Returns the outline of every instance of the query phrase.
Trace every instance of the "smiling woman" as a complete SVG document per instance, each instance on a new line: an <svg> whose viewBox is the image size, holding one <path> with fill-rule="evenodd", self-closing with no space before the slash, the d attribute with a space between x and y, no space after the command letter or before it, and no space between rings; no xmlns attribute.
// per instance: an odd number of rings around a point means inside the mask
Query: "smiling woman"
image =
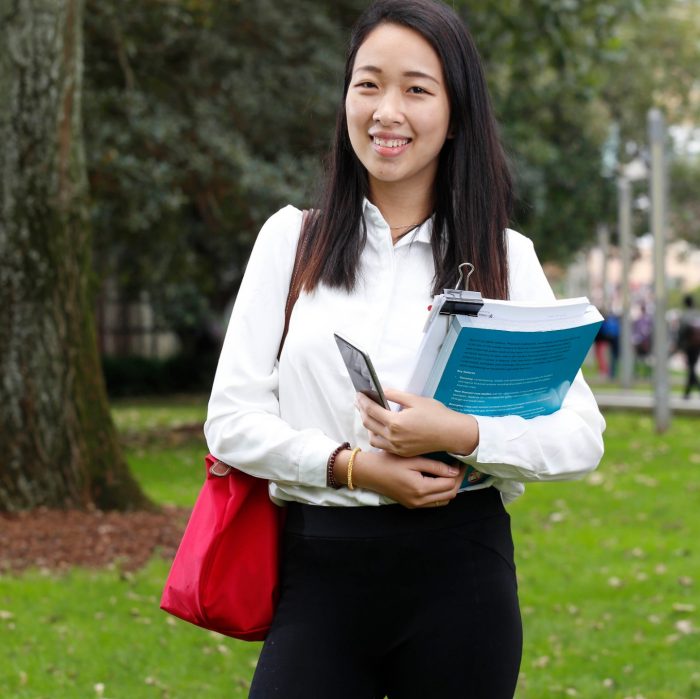
<svg viewBox="0 0 700 699"><path fill-rule="evenodd" d="M312 225L316 244L302 273L305 286L310 291L320 282L350 290L354 287L365 227L357 231L366 198L376 204L378 200L369 195L371 185L382 189L381 212L398 236L432 215L433 227L446 233L431 240L434 264L433 293L455 284L459 264L468 259L476 266L471 282L489 298L508 297L508 263L503 232L507 227L512 203L512 181L498 134L479 54L461 19L440 1L374 2L358 21L351 36L344 80L343 102L338 111L334 143L330 155L325 191L318 204L319 214ZM421 158L412 154L420 150Z"/></svg>
<svg viewBox="0 0 700 699"><path fill-rule="evenodd" d="M293 279L303 213L288 206L270 218L258 236L231 318L213 388L205 430L210 451L225 462L269 481L272 500L287 507L279 604L250 688L253 699L327 697L337 699L512 698L518 676L522 637L510 524L504 505L523 493L523 481L574 478L595 467L601 457L603 421L590 391L579 375L558 412L533 420L460 414L434 400L401 391L411 375L433 293L455 284L459 265L467 260L476 267L472 280L487 297L534 302L551 301L552 293L530 241L507 227L511 200L511 181L494 119L478 53L461 19L438 0L377 0L363 14L352 32L325 190L304 231L304 253ZM338 332L369 352L389 400L402 406L396 413L356 395L333 338ZM284 319L290 285L301 289L286 332ZM477 485L462 486L467 464L485 475ZM449 465L421 455L447 451L454 459ZM281 337L287 338L277 363Z"/></svg>
<svg viewBox="0 0 700 699"><path fill-rule="evenodd" d="M390 228L400 236L403 227L409 227L416 224L398 224L400 220L425 221L433 211L432 186L435 180L440 153L448 136L450 120L450 105L440 60L433 48L418 32L406 27L387 23L376 28L359 48L345 104L349 136L354 152L368 173L370 200L395 201L395 210L386 212Z"/></svg>

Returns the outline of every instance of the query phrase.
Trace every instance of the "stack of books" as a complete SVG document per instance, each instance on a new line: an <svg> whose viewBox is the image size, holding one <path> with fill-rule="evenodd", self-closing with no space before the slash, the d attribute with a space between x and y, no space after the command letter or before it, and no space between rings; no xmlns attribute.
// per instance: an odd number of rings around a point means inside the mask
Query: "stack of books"
<svg viewBox="0 0 700 699"><path fill-rule="evenodd" d="M440 313L445 301L445 295L437 295L424 330L424 336L407 391L433 397L452 409L464 413L495 416L516 415L528 418L551 413L559 409L568 389L585 359L603 320L601 314L585 297L561 300L538 305L486 299L475 314L444 315Z"/></svg>
<svg viewBox="0 0 700 699"><path fill-rule="evenodd" d="M585 297L560 300L537 305L507 301L484 299L462 304L470 313L442 313L452 300L443 294L435 297L407 391L434 398L455 411L482 416L514 415L529 418L552 413L559 409L596 336L603 319L600 313ZM469 466L461 490L485 485L492 479ZM478 294L465 292L478 299Z"/></svg>

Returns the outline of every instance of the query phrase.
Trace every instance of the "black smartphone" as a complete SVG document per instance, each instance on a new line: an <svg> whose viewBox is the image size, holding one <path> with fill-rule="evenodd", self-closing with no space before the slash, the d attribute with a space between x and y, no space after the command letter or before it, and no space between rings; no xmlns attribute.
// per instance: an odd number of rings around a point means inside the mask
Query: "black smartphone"
<svg viewBox="0 0 700 699"><path fill-rule="evenodd" d="M368 354L354 345L345 338L334 332L334 337L354 387L356 391L362 393L386 409L390 409L370 358ZM451 464L457 460L446 452L433 452L423 457Z"/></svg>
<svg viewBox="0 0 700 699"><path fill-rule="evenodd" d="M354 345L345 338L334 332L335 340L356 392L362 393L386 409L390 409L370 358L368 354Z"/></svg>

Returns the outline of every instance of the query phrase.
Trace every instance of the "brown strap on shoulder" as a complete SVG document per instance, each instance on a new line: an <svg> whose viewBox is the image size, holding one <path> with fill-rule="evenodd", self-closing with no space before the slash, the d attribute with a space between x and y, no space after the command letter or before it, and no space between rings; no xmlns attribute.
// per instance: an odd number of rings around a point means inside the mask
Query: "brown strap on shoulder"
<svg viewBox="0 0 700 699"><path fill-rule="evenodd" d="M277 356L278 360L281 354L288 331L292 310L301 292L300 277L300 270L309 244L308 225L309 217L313 213L313 209L304 209L302 215L302 220L299 238L297 246L288 295L285 308L285 319L283 332Z"/></svg>

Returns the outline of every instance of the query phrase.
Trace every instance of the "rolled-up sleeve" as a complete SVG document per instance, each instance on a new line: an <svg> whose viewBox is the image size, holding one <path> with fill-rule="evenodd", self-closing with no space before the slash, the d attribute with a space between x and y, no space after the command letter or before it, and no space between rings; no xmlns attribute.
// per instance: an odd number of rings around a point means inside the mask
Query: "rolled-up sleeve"
<svg viewBox="0 0 700 699"><path fill-rule="evenodd" d="M301 223L302 213L289 205L271 217L260 231L249 260L233 309L215 376L204 430L209 450L219 459L255 476L280 482L322 487L326 485L325 465L329 455L338 444L317 429L295 430L279 416L277 355L284 325L285 308Z"/></svg>
<svg viewBox="0 0 700 699"><path fill-rule="evenodd" d="M605 428L605 422L587 385L580 374L573 383L560 409L553 414L527 419L516 416L494 417L476 416L479 427L479 443L475 466L480 471L502 479L514 479L522 482L571 479L577 478L596 468L603 455L603 443L602 434Z"/></svg>

